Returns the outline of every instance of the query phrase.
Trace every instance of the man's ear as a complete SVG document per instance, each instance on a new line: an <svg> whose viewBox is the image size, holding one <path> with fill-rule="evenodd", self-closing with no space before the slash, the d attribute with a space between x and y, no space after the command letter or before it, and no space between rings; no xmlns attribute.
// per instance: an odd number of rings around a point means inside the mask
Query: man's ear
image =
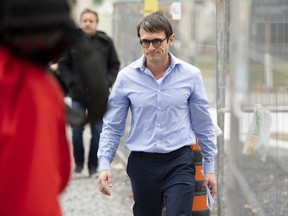
<svg viewBox="0 0 288 216"><path fill-rule="evenodd" d="M169 40L168 40L170 45L172 45L174 42L175 36L174 32L169 38Z"/></svg>

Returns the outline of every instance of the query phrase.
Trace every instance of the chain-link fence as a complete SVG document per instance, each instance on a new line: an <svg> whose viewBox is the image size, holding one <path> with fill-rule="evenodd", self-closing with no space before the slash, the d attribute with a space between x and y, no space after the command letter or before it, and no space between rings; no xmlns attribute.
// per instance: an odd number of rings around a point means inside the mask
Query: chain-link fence
<svg viewBox="0 0 288 216"><path fill-rule="evenodd" d="M231 177L227 195L229 214L238 215L281 216L287 215L288 209L288 171L287 167L288 157L288 129L286 122L288 115L288 97L287 93L288 71L288 0L252 0L250 1L233 1L231 7L231 47L230 51L231 63L231 93L230 98L231 102L230 137L228 156L229 177Z"/></svg>

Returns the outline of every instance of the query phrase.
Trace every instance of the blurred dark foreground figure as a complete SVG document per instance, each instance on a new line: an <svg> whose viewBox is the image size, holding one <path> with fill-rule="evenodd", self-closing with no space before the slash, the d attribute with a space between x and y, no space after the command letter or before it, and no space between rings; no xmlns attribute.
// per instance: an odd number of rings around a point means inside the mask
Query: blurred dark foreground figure
<svg viewBox="0 0 288 216"><path fill-rule="evenodd" d="M55 78L44 69L48 63L57 59L65 49L77 40L76 27L70 17L70 10L65 0L0 0L0 92L1 96L0 105L0 168L1 172L0 185L0 216L58 216L62 214L58 199L70 179L71 163L69 147L67 142L65 124L65 109L62 90ZM105 84L101 85L101 77L98 77L100 87L95 88L91 87L89 93L98 99L106 102L107 96ZM101 119L106 109L106 104L102 101L102 109L88 119L92 121ZM84 79L91 79L88 68L83 75Z"/></svg>

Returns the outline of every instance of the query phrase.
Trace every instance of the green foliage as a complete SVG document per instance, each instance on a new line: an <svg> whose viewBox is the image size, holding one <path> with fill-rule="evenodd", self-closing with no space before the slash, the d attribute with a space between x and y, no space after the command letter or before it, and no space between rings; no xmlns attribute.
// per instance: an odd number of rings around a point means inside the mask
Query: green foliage
<svg viewBox="0 0 288 216"><path fill-rule="evenodd" d="M94 4L101 4L103 0L93 0ZM70 0L72 4L76 4L77 2L77 0Z"/></svg>
<svg viewBox="0 0 288 216"><path fill-rule="evenodd" d="M195 3L198 4L204 4L204 0L195 0Z"/></svg>
<svg viewBox="0 0 288 216"><path fill-rule="evenodd" d="M76 1L78 0L70 0L72 4L76 4Z"/></svg>
<svg viewBox="0 0 288 216"><path fill-rule="evenodd" d="M200 68L202 73L203 77L211 77L215 76L215 62L214 62L210 59L211 60L207 59L199 59L197 65L198 68Z"/></svg>
<svg viewBox="0 0 288 216"><path fill-rule="evenodd" d="M248 71L249 69L249 84L251 88L254 88L260 86L264 86L265 84L265 68L263 64L255 61L251 60L249 66ZM273 85L275 87L284 87L288 85L288 76L287 71L288 63L284 61L280 62L277 62L272 65Z"/></svg>
<svg viewBox="0 0 288 216"><path fill-rule="evenodd" d="M101 4L103 0L94 0L94 3L97 4Z"/></svg>

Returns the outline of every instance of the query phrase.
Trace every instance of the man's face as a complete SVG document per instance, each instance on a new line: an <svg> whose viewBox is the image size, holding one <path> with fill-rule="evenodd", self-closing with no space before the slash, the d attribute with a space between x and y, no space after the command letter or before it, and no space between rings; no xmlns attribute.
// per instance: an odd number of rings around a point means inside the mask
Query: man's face
<svg viewBox="0 0 288 216"><path fill-rule="evenodd" d="M92 13L91 13L88 12L83 14L80 20L80 24L81 28L86 35L91 36L95 35L96 31L97 31L97 27L98 23L95 15Z"/></svg>
<svg viewBox="0 0 288 216"><path fill-rule="evenodd" d="M139 33L140 37L140 41L146 41L144 40L152 41L156 39L156 40L160 40L162 41L160 46L158 47L153 46L152 42L147 48L142 47L143 54L146 56L148 62L153 63L161 62L167 60L169 48L172 44L174 40L174 34L166 38L165 32L164 31L160 32L148 32L143 29L140 29Z"/></svg>

